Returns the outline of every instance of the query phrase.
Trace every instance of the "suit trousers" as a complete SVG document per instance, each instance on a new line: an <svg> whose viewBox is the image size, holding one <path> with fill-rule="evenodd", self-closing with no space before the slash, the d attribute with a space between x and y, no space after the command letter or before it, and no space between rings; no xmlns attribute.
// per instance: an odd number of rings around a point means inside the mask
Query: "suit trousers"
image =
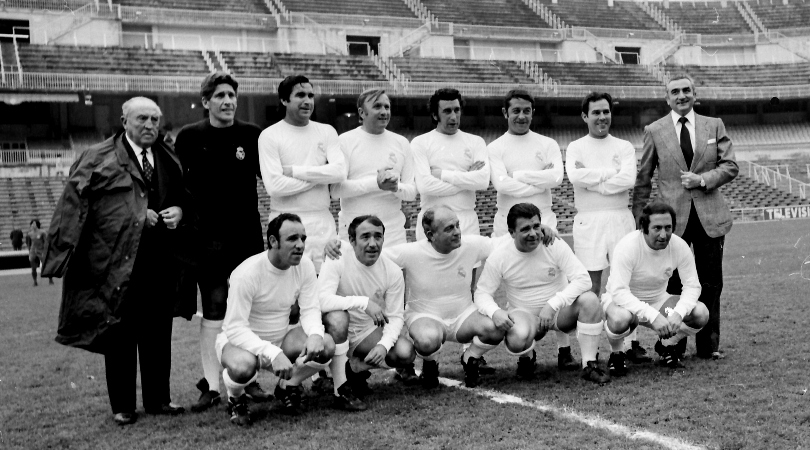
<svg viewBox="0 0 810 450"><path fill-rule="evenodd" d="M701 285L702 290L699 299L707 308L709 312L709 321L696 336L696 353L701 356L709 356L712 352L719 351L720 327L720 301L723 285L722 265L725 236L713 238L708 236L701 224L693 203L692 203L688 222L682 238L693 248L697 272ZM677 269L668 282L667 292L672 295L681 295L682 285Z"/></svg>

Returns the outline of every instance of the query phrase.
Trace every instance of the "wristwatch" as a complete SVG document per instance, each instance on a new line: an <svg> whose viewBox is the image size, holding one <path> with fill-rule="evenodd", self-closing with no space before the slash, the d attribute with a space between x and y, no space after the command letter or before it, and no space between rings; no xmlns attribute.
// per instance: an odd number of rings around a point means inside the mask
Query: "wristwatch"
<svg viewBox="0 0 810 450"><path fill-rule="evenodd" d="M706 184L704 179L701 175L700 180L700 187L705 188L706 186Z"/></svg>

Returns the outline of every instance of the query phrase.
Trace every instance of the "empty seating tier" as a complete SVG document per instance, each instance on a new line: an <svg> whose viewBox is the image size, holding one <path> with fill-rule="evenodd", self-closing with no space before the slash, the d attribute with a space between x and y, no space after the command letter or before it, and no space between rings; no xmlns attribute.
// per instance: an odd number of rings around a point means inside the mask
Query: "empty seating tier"
<svg viewBox="0 0 810 450"><path fill-rule="evenodd" d="M668 66L667 70L673 73L684 71L693 76L698 86L726 87L739 86L765 86L788 85L804 85L810 83L810 63L800 63L796 64L776 64L733 66Z"/></svg>
<svg viewBox="0 0 810 450"><path fill-rule="evenodd" d="M275 65L282 74L302 74L312 79L347 80L376 80L383 81L387 79L374 64L372 60L367 56L331 55L297 54L274 54Z"/></svg>
<svg viewBox="0 0 810 450"><path fill-rule="evenodd" d="M441 21L453 22L457 24L466 24L514 27L550 28L547 23L520 0L422 0L423 4Z"/></svg>
<svg viewBox="0 0 810 450"><path fill-rule="evenodd" d="M722 7L720 2L694 2L690 1L678 2L672 1L668 9L660 8L664 13L681 27L687 33L712 34L752 34L753 32L733 2L728 2L726 7Z"/></svg>
<svg viewBox="0 0 810 450"><path fill-rule="evenodd" d="M344 1L322 0L283 0L283 4L289 11L296 12L308 12L376 16L414 18L415 16L402 0L360 0Z"/></svg>
<svg viewBox="0 0 810 450"><path fill-rule="evenodd" d="M266 14L270 14L270 11L262 0L121 0L115 2L125 6L164 8L184 9L214 11L243 12L248 12Z"/></svg>
<svg viewBox="0 0 810 450"><path fill-rule="evenodd" d="M252 52L227 52L223 51L221 53L225 62L232 73L236 76L263 78L282 78L283 74L279 70L273 63L273 55L268 53Z"/></svg>
<svg viewBox="0 0 810 450"><path fill-rule="evenodd" d="M565 85L577 85L581 84L598 85L645 86L657 86L662 84L642 66L627 64L571 63L573 62L559 63L540 62L538 64L553 80Z"/></svg>
<svg viewBox="0 0 810 450"><path fill-rule="evenodd" d="M810 22L810 4L803 1L793 2L789 4L785 5L781 1L771 2L768 0L756 0L747 2L765 27L771 29L806 27Z"/></svg>
<svg viewBox="0 0 810 450"><path fill-rule="evenodd" d="M153 50L141 48L103 47L89 47L28 45L24 44L19 46L19 55L23 69L27 72L86 73L140 75L179 75L183 76L206 75L209 71L201 52L182 50Z"/></svg>
<svg viewBox="0 0 810 450"><path fill-rule="evenodd" d="M606 0L560 0L555 4L550 0L541 0L545 5L569 26L604 28L616 28L660 31L664 29L643 10L633 2L627 1L615 1L613 7L609 7Z"/></svg>
<svg viewBox="0 0 810 450"><path fill-rule="evenodd" d="M534 83L516 63L511 61L479 60L424 58L394 58L395 65L413 81L422 81L451 80L458 83L517 83L530 84Z"/></svg>

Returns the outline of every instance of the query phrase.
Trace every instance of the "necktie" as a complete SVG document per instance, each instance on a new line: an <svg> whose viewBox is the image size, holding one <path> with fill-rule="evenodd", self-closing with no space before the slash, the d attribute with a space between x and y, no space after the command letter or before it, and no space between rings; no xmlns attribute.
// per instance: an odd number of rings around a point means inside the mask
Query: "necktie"
<svg viewBox="0 0 810 450"><path fill-rule="evenodd" d="M151 183L152 177L154 172L154 168L150 163L147 157L147 150L149 149L144 149L142 153L142 165L145 178L147 182Z"/></svg>
<svg viewBox="0 0 810 450"><path fill-rule="evenodd" d="M689 120L687 118L682 116L679 120L681 124L680 139L680 146L682 150L686 163L687 167L691 167L691 165L693 158L693 148L691 142L690 134L686 124Z"/></svg>

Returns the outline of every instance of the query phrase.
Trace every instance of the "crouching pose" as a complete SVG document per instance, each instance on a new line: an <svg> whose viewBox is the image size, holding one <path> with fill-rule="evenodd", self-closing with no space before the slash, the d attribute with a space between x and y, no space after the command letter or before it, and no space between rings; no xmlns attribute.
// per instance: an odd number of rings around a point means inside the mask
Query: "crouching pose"
<svg viewBox="0 0 810 450"><path fill-rule="evenodd" d="M256 379L260 370L271 370L280 378L274 394L282 402L285 413L296 415L301 412L301 382L327 366L334 352L334 343L330 335L325 336L317 294L315 269L311 260L304 256L306 233L299 217L293 214L282 213L268 223L267 239L269 250L251 257L238 266L231 275L223 332L218 335L215 348L224 370L223 379L229 396L228 409L232 422L241 426L251 423L244 388ZM292 305L297 301L300 306L300 327L290 328L289 317Z"/></svg>
<svg viewBox="0 0 810 450"><path fill-rule="evenodd" d="M372 215L362 215L353 219L348 227L349 244L338 260L327 259L322 266L318 283L319 298L326 328L336 343L334 356L330 367L334 380L335 405L342 409L353 411L365 410L366 406L358 397L364 397L370 393L366 380L370 374L367 370L376 368L405 367L411 365L415 357L412 343L400 333L404 324L404 283L401 269L385 256L381 256L384 241L385 227L380 219Z"/></svg>
<svg viewBox="0 0 810 450"><path fill-rule="evenodd" d="M602 306L608 318L606 325L607 335L612 348L609 364L612 372L626 372L622 340L638 323L655 331L660 338L655 347L662 365L672 368L682 367L681 360L686 348L687 336L695 336L708 321L709 313L705 305L698 301L701 291L693 254L684 240L673 233L676 222L675 210L665 203L657 202L645 205L639 220L642 229L632 232L619 241L615 249L606 291L602 298ZM678 296L669 295L666 291L668 281L677 268L683 284L682 294Z"/></svg>
<svg viewBox="0 0 810 450"><path fill-rule="evenodd" d="M597 351L603 323L599 300L591 290L591 282L587 271L564 241L557 240L546 246L540 246L542 237L540 210L532 203L520 203L511 207L507 216L507 226L513 240L495 249L487 261L476 291L475 302L481 313L491 318L497 328L505 333L505 344L509 353L519 357L517 374L519 378L530 379L534 376L536 357L534 344L550 330L568 332L576 329L582 355L582 378L601 384L610 380L609 375L597 364ZM509 304L507 310L500 309L492 296L503 282Z"/></svg>

